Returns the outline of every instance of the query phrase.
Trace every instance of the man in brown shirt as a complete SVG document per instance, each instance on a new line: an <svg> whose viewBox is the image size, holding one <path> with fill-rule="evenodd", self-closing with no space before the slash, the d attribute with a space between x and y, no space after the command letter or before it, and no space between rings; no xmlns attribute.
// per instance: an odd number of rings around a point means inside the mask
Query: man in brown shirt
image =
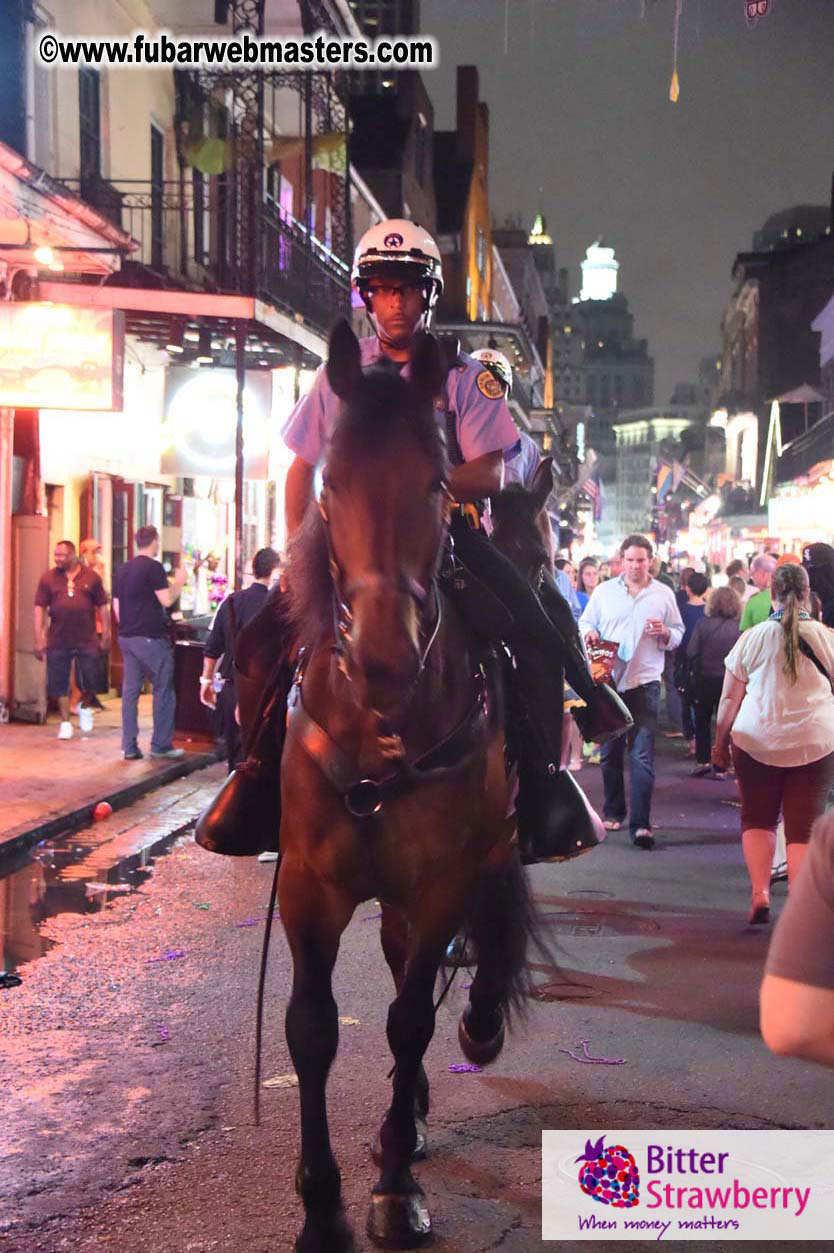
<svg viewBox="0 0 834 1253"><path fill-rule="evenodd" d="M74 735L69 712L71 663L75 662L78 686L82 693L82 730L92 730L91 695L96 685L96 664L99 652L110 647L110 617L106 593L99 575L79 562L73 542L63 540L56 544L54 554L55 566L41 577L36 593L34 613L35 657L47 662L47 694L58 700L61 722L57 738L68 739ZM101 635L96 630L96 610L100 613ZM49 622L48 635L46 628L47 614Z"/></svg>

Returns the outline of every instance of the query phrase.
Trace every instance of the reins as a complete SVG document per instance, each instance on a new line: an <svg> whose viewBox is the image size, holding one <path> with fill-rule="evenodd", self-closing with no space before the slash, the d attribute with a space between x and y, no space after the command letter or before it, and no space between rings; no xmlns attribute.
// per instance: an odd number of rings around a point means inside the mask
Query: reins
<svg viewBox="0 0 834 1253"><path fill-rule="evenodd" d="M256 1025L256 1052L254 1082L254 1121L256 1126L260 1126L260 1090L262 1039L263 1007L269 947L276 901L281 857L280 852L275 867L267 914L261 956L257 998Z"/></svg>

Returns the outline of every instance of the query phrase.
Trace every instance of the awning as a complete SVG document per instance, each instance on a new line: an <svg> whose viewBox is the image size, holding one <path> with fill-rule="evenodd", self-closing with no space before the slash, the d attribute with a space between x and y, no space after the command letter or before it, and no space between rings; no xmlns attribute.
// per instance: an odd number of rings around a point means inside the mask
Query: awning
<svg viewBox="0 0 834 1253"><path fill-rule="evenodd" d="M138 247L137 242L60 183L6 145L0 142L0 260L11 266L77 273L109 274L119 269L122 257ZM46 254L35 255L36 249L53 249L53 260Z"/></svg>
<svg viewBox="0 0 834 1253"><path fill-rule="evenodd" d="M821 402L824 398L822 394L811 385L804 383L795 389L783 395L776 398L776 402L780 404L802 404L804 405Z"/></svg>

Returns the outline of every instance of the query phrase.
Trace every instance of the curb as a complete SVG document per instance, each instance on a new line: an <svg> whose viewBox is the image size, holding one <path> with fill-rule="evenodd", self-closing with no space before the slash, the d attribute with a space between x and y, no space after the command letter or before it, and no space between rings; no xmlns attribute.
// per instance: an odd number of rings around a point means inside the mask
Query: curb
<svg viewBox="0 0 834 1253"><path fill-rule="evenodd" d="M186 757L113 792L105 793L71 811L51 817L26 830L11 835L0 843L0 869L6 859L10 859L44 841L68 833L92 822L94 807L102 801L108 802L114 811L128 806L143 796L176 780L196 772L223 759L224 753L218 749L210 752L187 753Z"/></svg>

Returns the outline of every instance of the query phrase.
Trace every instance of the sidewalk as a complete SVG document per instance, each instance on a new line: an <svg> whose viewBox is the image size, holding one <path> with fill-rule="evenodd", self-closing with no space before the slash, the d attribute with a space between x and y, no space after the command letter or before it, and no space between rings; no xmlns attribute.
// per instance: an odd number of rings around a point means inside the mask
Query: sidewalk
<svg viewBox="0 0 834 1253"><path fill-rule="evenodd" d="M147 756L141 761L125 761L121 755L121 707L119 698L104 698L105 711L96 713L93 733L81 735L77 718L72 718L75 734L69 741L57 741L58 719L53 714L46 725L11 723L0 727L0 788L4 800L0 814L0 858L91 821L94 805L105 799L116 810L148 792L217 760L217 750L202 739L175 738L176 746L186 749L186 756L178 760L150 759L151 696L141 696L139 706L140 745Z"/></svg>

